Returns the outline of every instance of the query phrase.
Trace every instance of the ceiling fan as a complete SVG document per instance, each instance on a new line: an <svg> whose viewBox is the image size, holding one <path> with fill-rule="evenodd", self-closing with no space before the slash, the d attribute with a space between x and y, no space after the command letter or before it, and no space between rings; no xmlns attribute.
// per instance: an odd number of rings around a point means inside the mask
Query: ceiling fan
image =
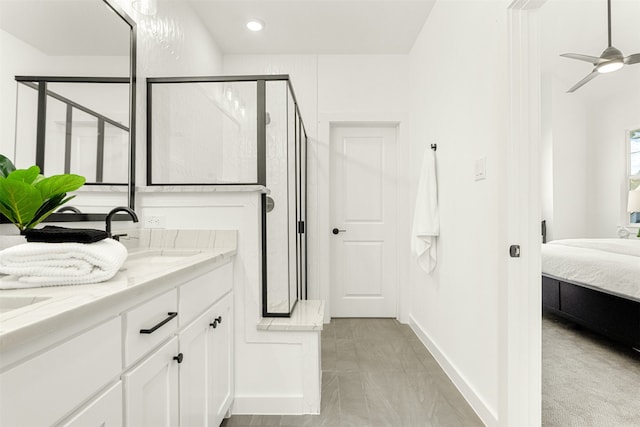
<svg viewBox="0 0 640 427"><path fill-rule="evenodd" d="M572 87L566 92L571 93L601 74L612 72L620 69L625 65L630 65L640 63L640 53L634 54L624 57L621 51L613 46L611 40L611 0L607 0L608 10L608 46L599 57L570 53L559 55L565 57L588 62L594 65L592 72Z"/></svg>

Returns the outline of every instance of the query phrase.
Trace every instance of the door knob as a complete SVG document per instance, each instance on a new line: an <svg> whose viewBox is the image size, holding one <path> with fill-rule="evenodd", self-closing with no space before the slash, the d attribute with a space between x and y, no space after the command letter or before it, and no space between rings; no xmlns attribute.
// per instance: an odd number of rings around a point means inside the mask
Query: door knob
<svg viewBox="0 0 640 427"><path fill-rule="evenodd" d="M341 232L346 232L347 230L340 229L336 228L333 228L332 233L335 235L339 234Z"/></svg>

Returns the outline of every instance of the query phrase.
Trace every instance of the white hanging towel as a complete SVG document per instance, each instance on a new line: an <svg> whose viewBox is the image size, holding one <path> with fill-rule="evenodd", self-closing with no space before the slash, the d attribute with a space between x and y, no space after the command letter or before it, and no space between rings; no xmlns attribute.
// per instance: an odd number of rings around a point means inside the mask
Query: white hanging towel
<svg viewBox="0 0 640 427"><path fill-rule="evenodd" d="M412 251L417 257L418 263L422 269L428 273L432 272L436 265L437 260L436 243L436 237L439 236L439 229L440 225L437 198L437 184L436 173L435 154L432 149L427 148L424 155L419 181L415 209L413 227L411 237L411 243Z"/></svg>

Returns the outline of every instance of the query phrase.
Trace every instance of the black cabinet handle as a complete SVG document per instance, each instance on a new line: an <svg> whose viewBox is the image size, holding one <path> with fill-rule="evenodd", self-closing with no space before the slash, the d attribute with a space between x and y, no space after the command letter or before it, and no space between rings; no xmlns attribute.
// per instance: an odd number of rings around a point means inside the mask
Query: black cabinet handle
<svg viewBox="0 0 640 427"><path fill-rule="evenodd" d="M183 353L179 353L178 355L173 357L173 360L176 360L178 364L182 363L183 359Z"/></svg>
<svg viewBox="0 0 640 427"><path fill-rule="evenodd" d="M211 327L216 328L218 324L222 323L222 318L221 316L217 316L219 317L215 318L213 322L211 323L210 324Z"/></svg>
<svg viewBox="0 0 640 427"><path fill-rule="evenodd" d="M168 312L168 317L162 321L151 328L149 329L140 329L140 334L150 334L152 333L170 321L178 315L178 313L176 312Z"/></svg>

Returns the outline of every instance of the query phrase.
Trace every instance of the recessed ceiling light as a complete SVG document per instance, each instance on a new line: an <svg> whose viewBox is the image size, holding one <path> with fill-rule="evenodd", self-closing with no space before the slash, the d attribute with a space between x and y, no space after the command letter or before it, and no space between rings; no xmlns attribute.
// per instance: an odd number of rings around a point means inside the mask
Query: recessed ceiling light
<svg viewBox="0 0 640 427"><path fill-rule="evenodd" d="M264 27L264 23L258 20L253 19L248 22L247 21L246 27L251 31L256 32L261 31Z"/></svg>

